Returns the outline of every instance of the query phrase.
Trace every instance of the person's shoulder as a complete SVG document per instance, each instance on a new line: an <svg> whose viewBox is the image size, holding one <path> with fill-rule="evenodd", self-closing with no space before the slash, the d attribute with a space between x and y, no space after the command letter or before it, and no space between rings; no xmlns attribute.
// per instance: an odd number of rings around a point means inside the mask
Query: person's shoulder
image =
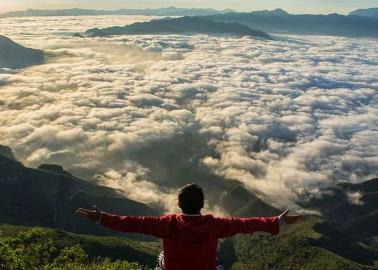
<svg viewBox="0 0 378 270"><path fill-rule="evenodd" d="M202 215L202 218L208 220L213 220L216 218L211 214L205 214L207 215Z"/></svg>

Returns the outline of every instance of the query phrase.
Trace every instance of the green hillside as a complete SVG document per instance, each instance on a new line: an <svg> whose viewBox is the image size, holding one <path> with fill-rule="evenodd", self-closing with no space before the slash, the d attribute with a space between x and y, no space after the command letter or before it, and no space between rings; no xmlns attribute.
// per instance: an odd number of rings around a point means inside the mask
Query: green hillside
<svg viewBox="0 0 378 270"><path fill-rule="evenodd" d="M151 269L155 265L156 257L160 249L159 243L141 243L118 237L101 237L95 236L74 234L63 231L37 227L32 228L1 224L0 227L0 270L23 270L46 269L91 269L95 270L100 269Z"/></svg>
<svg viewBox="0 0 378 270"><path fill-rule="evenodd" d="M351 270L374 269L378 269L372 266L378 266L378 250L368 247L361 243L349 241L350 238L338 231L323 220L318 218L310 218L306 221L299 224L285 227L280 234L274 237L265 234L245 235L241 235L223 242L220 249L220 256L225 263L228 269L237 270L280 270L284 269L297 270L327 270L346 269Z"/></svg>

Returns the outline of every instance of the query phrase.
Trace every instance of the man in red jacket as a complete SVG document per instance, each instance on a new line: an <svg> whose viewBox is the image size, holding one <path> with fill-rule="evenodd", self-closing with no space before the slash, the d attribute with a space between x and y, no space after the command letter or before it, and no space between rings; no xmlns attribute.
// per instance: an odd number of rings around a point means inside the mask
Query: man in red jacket
<svg viewBox="0 0 378 270"><path fill-rule="evenodd" d="M171 214L157 217L139 216L123 216L115 215L103 212L96 208L93 210L79 209L75 212L83 217L93 221L97 221L104 226L119 231L139 233L151 235L163 239L163 243L165 270L214 270L216 266L217 240L221 238L229 237L239 233L253 233L257 231L265 232L275 235L279 233L280 228L280 224L292 224L299 221L304 217L301 215L288 215L288 209L279 216L271 217L237 218L229 218L215 217L211 215L202 215L201 210L204 205L204 195L201 187L195 184L190 184L183 187L178 196L178 204L182 211L182 214Z"/></svg>

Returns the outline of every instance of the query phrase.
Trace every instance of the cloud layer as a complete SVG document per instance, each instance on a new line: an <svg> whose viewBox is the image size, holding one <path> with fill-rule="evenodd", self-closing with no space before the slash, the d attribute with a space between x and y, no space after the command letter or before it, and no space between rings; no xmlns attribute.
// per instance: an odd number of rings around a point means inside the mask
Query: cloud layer
<svg viewBox="0 0 378 270"><path fill-rule="evenodd" d="M212 37L203 35L191 36L124 36L113 38L79 39L64 34L91 28L126 24L123 17L110 18L100 22L98 17L76 18L48 18L6 19L0 21L0 30L17 42L44 50L50 55L46 64L6 74L0 74L0 143L11 146L18 158L33 167L43 163L58 163L78 175L89 178L95 178L105 184L122 189L131 198L173 209L176 188L189 179L166 180L168 176L181 174L171 172L177 169L169 166L167 152L182 167L195 168L192 164L222 179L239 181L265 199L277 206L293 203L340 181L358 182L378 175L378 48L376 40L311 36L293 37L279 37L274 41L264 41L247 38ZM208 179L194 179L206 186ZM182 136L191 135L190 143Z"/></svg>

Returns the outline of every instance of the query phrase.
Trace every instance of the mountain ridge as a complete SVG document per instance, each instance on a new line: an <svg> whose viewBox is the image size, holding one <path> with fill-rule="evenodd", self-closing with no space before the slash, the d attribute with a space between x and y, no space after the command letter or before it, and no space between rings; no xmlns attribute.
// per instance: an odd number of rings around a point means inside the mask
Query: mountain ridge
<svg viewBox="0 0 378 270"><path fill-rule="evenodd" d="M378 18L378 8L370 8L366 9L358 9L353 11L348 14L350 15L358 16L362 16L369 17Z"/></svg>
<svg viewBox="0 0 378 270"><path fill-rule="evenodd" d="M243 12L220 14L205 16L204 17L212 20L226 22L234 22L246 25L258 30L273 34L297 34L320 35L359 37L378 37L378 18L333 14L324 15L304 14L294 15L292 14L274 11L261 11L259 12L253 12L249 13Z"/></svg>
<svg viewBox="0 0 378 270"><path fill-rule="evenodd" d="M133 35L156 34L184 34L188 33L203 34L226 34L242 36L250 36L268 39L270 39L269 35L263 32L254 30L244 25L237 23L232 23L216 22L200 17L196 17L184 16L186 17L157 19L146 22L139 22L121 27L117 26L100 29L96 28L90 29L85 32L88 36L98 36L121 35Z"/></svg>
<svg viewBox="0 0 378 270"><path fill-rule="evenodd" d="M279 16L291 15L288 12L280 8L276 8L278 9L270 10L262 10L254 11L250 12L250 14L266 16L272 16L270 15Z"/></svg>

